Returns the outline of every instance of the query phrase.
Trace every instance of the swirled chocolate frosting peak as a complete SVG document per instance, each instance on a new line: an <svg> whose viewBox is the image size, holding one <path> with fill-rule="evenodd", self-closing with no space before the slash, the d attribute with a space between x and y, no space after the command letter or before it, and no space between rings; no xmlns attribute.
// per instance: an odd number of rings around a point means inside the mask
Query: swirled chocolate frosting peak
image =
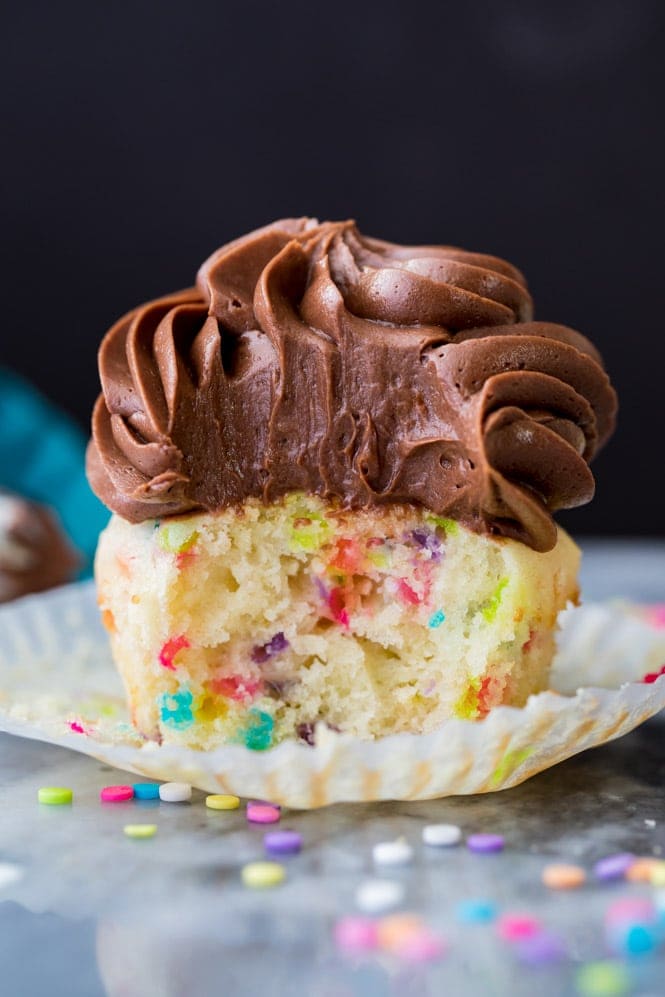
<svg viewBox="0 0 665 997"><path fill-rule="evenodd" d="M94 490L110 508L132 522L201 510L215 511L253 495L269 501L296 490L339 499L346 507L365 508L384 503L417 503L478 531L515 538L543 552L557 542L552 512L589 502L595 489L589 462L614 429L616 398L596 349L582 335L564 326L532 321L532 302L521 272L498 258L446 246L400 246L363 236L352 221L323 223L305 218L279 221L222 247L200 267L196 287L143 305L122 318L106 335L98 355L103 392L95 407L87 470Z"/></svg>

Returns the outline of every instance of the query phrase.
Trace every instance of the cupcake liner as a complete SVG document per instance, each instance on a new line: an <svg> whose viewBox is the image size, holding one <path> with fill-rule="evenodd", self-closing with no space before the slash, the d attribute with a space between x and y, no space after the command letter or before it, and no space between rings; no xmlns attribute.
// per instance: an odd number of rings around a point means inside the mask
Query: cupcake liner
<svg viewBox="0 0 665 997"><path fill-rule="evenodd" d="M116 767L156 780L184 781L209 792L223 792L269 800L292 808L307 809L344 801L413 800L496 791L513 786L576 753L625 734L665 707L665 675L647 684L640 680L665 665L665 629L653 626L654 615L621 603L592 604L562 613L559 649L552 672L551 690L530 698L525 708L497 707L482 721L451 719L429 734L398 734L372 742L318 727L315 747L291 741L260 753L236 744L205 752L144 741L129 724L122 690L97 613L94 585L89 582L30 597L0 608L0 730L74 749Z"/></svg>

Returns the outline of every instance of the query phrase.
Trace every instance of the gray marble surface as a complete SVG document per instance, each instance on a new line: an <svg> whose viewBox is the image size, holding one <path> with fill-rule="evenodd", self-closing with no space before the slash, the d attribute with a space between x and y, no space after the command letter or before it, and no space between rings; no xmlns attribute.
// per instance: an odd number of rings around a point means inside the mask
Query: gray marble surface
<svg viewBox="0 0 665 997"><path fill-rule="evenodd" d="M243 889L238 872L244 863L262 856L262 829L248 826L242 813L208 812L199 793L190 804L131 803L102 807L97 796L103 785L133 780L87 757L41 744L0 735L0 863L15 863L23 877L0 887L0 993L20 997L172 997L223 994L261 994L345 997L384 995L575 995L575 972L582 962L605 956L601 916L611 898L648 892L647 887L586 885L581 891L553 894L540 885L541 867L554 857L586 864L617 850L665 856L665 723L658 717L623 739L577 757L512 790L486 796L425 802L333 807L313 813L284 813L281 826L299 829L306 841L302 855L287 860L288 878L283 887L259 893ZM372 874L371 844L403 835L414 845L415 863L389 874L406 886L405 909L421 912L450 941L447 957L429 966L408 966L383 958L353 960L339 955L331 941L335 918L354 911L357 885ZM665 543L586 543L582 585L588 598L629 597L646 601L665 601ZM502 909L535 913L567 940L570 958L555 969L521 967L490 926L461 926L454 919L457 902L474 897L492 898ZM442 821L458 823L466 832L493 831L506 835L506 851L496 856L476 856L462 848L429 850L420 843L423 824ZM632 963L633 993L646 997L665 993L665 956ZM68 785L75 791L72 807L40 808L35 797L40 785ZM147 842L130 841L121 834L124 823L141 820L159 823L159 835Z"/></svg>

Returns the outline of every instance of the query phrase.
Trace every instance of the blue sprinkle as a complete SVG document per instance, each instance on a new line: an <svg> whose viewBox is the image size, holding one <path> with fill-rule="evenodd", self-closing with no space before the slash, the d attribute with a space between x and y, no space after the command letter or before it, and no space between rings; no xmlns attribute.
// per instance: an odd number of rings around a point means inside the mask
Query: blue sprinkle
<svg viewBox="0 0 665 997"><path fill-rule="evenodd" d="M267 749L271 744L274 725L274 720L270 715L254 708L248 711L250 722L247 728L239 734L241 738L247 748L258 751Z"/></svg>
<svg viewBox="0 0 665 997"><path fill-rule="evenodd" d="M158 700L162 721L166 726L182 730L190 726L195 722L192 709L193 695L189 689L185 688L174 694L163 693Z"/></svg>
<svg viewBox="0 0 665 997"><path fill-rule="evenodd" d="M139 800L148 800L159 799L159 783L141 783L133 785L134 797Z"/></svg>
<svg viewBox="0 0 665 997"><path fill-rule="evenodd" d="M497 915L497 908L495 904L488 900L472 900L462 901L456 908L456 916L458 921L465 923L487 923L493 921Z"/></svg>
<svg viewBox="0 0 665 997"><path fill-rule="evenodd" d="M445 620L445 615L442 610L437 610L430 618L428 624L429 628L438 628Z"/></svg>

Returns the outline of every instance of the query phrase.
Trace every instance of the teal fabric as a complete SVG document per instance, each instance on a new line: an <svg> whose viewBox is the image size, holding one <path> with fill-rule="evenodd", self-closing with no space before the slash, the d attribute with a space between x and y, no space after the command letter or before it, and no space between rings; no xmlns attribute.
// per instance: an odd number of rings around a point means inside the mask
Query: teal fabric
<svg viewBox="0 0 665 997"><path fill-rule="evenodd" d="M10 371L0 368L0 486L52 507L58 514L65 530L85 560L82 576L90 575L98 534L108 521L109 513L91 491L84 473L86 438L76 424L63 412L56 408L28 383Z"/></svg>

